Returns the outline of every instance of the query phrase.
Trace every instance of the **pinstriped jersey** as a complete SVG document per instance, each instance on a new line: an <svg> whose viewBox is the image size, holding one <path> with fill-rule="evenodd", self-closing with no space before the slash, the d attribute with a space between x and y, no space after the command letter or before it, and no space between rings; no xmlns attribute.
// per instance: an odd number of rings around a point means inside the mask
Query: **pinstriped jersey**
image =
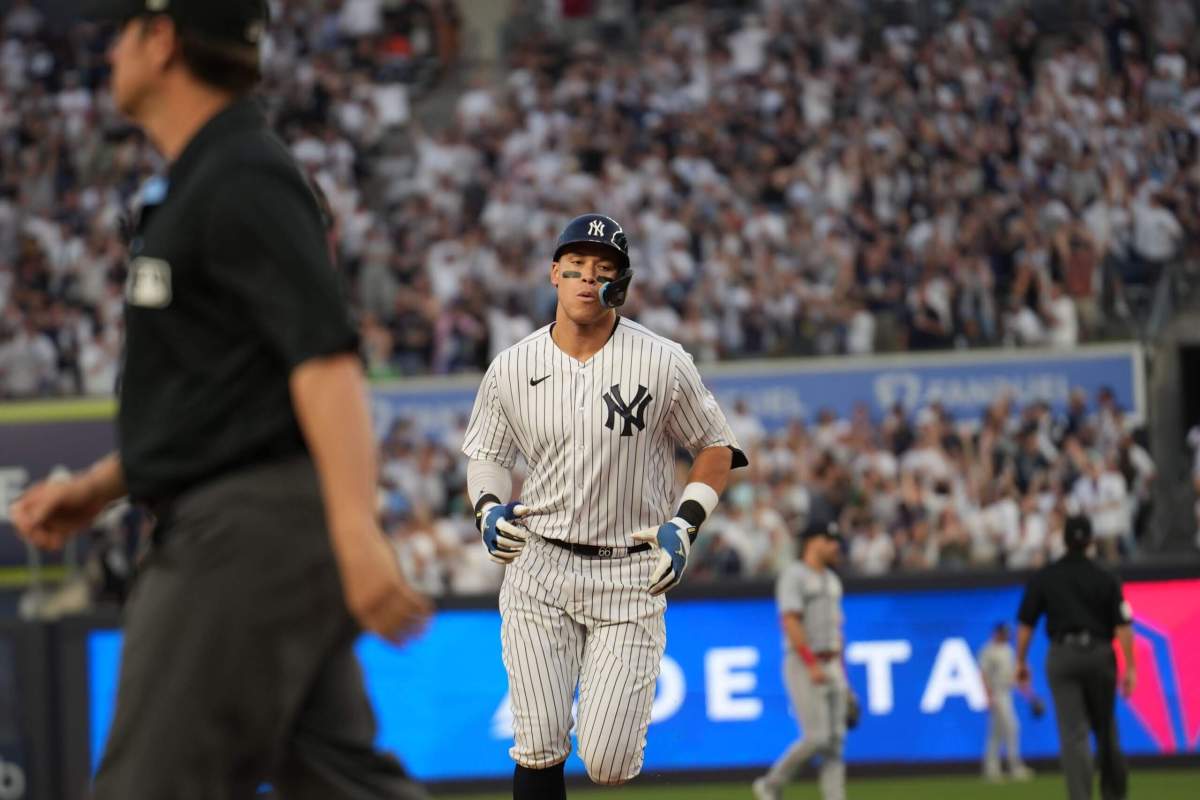
<svg viewBox="0 0 1200 800"><path fill-rule="evenodd" d="M660 524L674 515L675 450L679 445L694 454L711 446L738 447L722 411L704 384L690 356L678 344L620 317L608 342L585 363L561 351L551 338L552 325L542 328L495 357L481 384L462 448L467 457L513 467L519 450L530 466L520 499L536 512L524 520L531 531L546 538L591 545L620 547L633 545L629 533Z"/></svg>

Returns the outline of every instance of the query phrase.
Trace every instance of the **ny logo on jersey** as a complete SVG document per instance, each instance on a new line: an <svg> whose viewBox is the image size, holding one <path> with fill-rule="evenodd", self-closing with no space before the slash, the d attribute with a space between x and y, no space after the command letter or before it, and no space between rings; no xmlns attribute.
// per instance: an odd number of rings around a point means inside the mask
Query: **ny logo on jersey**
<svg viewBox="0 0 1200 800"><path fill-rule="evenodd" d="M588 235L594 237L604 237L605 223L599 220L595 220L590 223L589 228Z"/></svg>
<svg viewBox="0 0 1200 800"><path fill-rule="evenodd" d="M644 419L646 408L653 399L645 385L639 385L636 395L630 402L626 403L622 396L619 384L611 387L608 393L603 396L608 411L605 425L610 430L614 430L615 419L618 414L624 421L621 433L622 437L633 436L633 426L640 431L645 429L645 423Z"/></svg>

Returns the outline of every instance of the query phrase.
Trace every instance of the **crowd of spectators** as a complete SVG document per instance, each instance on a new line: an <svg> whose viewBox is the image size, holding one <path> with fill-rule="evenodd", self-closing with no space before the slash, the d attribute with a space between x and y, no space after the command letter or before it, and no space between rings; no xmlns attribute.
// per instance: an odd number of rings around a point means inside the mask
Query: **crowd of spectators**
<svg viewBox="0 0 1200 800"><path fill-rule="evenodd" d="M676 3L624 25L614 2L568 4L597 15L548 24L543 3L517 3L533 23L516 27L500 77L470 77L449 126L424 125L410 113L409 97L455 61L461 28L452 0L295 0L274 3L273 30L263 52L266 107L274 125L329 202L369 365L377 372L403 375L480 370L498 352L550 318L555 300L546 277L554 236L571 215L599 206L627 226L637 275L625 313L683 344L699 360L1002 345L1070 346L1117 332L1137 294L1200 247L1200 70L1196 65L1196 14L1188 0L1100 3L1096 13L1052 30L1019 2L968 3L936 27L862 13L863 2ZM850 568L863 573L977 566L1035 566L1059 551L1062 516L1075 505L1092 515L1104 557L1133 553L1145 522L1155 467L1109 398L1077 398L1061 420L1040 404L1016 411L1002 398L982 420L953 420L940 408L898 409L877 424L861 413L769 433L741 406L729 411L755 466L735 481L696 551L691 577L766 576L794 555L795 531L815 515L838 520L848 535ZM115 114L105 96L103 41L89 25L54 26L27 0L13 0L0 34L0 398L111 392L121 350L122 212L137 188L162 165L147 143ZM462 506L462 463L452 438L433 440L401 423L385 439L381 503L415 581L431 593L489 591L499 581Z"/></svg>
<svg viewBox="0 0 1200 800"><path fill-rule="evenodd" d="M427 128L409 114L407 88L458 50L459 26L453 2L427 0L294 0L278 6L264 56L266 100L274 125L330 199L371 366L379 373L408 374L481 369L492 355L549 319L555 302L545 279L555 234L572 214L598 205L626 224L637 274L628 313L687 347L699 359L996 345L1062 345L1128 331L1129 299L1199 247L1197 136L1200 131L1200 71L1196 66L1196 16L1190 0L1085 3L1093 12L1051 29L1021 2L969 3L934 27L913 25L904 12L922 4L770 0L719 3L519 2L505 67L496 78L472 77L459 96L453 124ZM27 0L17 0L3 21L0 63L0 396L110 391L120 343L121 207L158 162L148 146L113 114L103 94L103 42L84 24L57 33ZM548 24L546 6L585 16ZM630 17L632 7L666 7Z"/></svg>
<svg viewBox="0 0 1200 800"><path fill-rule="evenodd" d="M1099 555L1110 563L1135 556L1146 534L1156 467L1110 392L1102 389L1091 403L1081 391L1073 392L1067 412L1057 416L1042 402L1018 410L1007 398L998 399L981 419L954 420L937 404L912 412L896 407L883 419L873 422L863 406L848 420L826 411L811 426L798 422L769 433L740 400L728 412L730 424L750 457L751 467L736 473L716 512L706 523L689 562L688 581L770 577L797 556L797 532L814 520L836 520L847 539L846 566L851 573L869 575L908 571L1038 567L1063 553L1062 528L1067 513L1082 513L1092 518ZM465 464L458 451L466 420L442 439L428 438L410 423L398 422L384 441L381 498L388 530L415 584L432 594L489 592L498 587L503 569L489 561L465 502ZM679 458L679 489L686 480L687 458Z"/></svg>
<svg viewBox="0 0 1200 800"><path fill-rule="evenodd" d="M536 33L517 45L502 83L475 86L460 97L457 125L434 135L415 130L416 166L411 180L391 183L388 205L403 228L361 226L378 237L346 248L348 263L358 263L360 302L370 310L374 362L411 371L472 369L550 317L554 305L544 277L554 236L564 220L604 198L603 207L628 227L637 273L629 314L682 343L699 359L998 345L1070 346L1120 330L1134 300L1176 260L1195 255L1200 187L1195 140L1200 128L1200 77L1191 58L1195 20L1187 3L1155 3L1150 27L1119 3L1064 35L1049 36L1016 4L982 4L980 16L967 8L927 37L905 23L866 29L848 4L763 2L758 13L721 15L709 4L689 4L643 22L627 53L585 38Z"/></svg>
<svg viewBox="0 0 1200 800"><path fill-rule="evenodd" d="M0 398L113 393L122 339L123 219L141 184L162 168L161 160L141 135L116 113L106 90L108 36L96 26L50 15L65 4L44 8L29 0L14 0L0 8ZM272 123L305 167L335 190L348 250L354 250L356 215L367 206L368 185L409 149L392 141L411 121L410 100L433 87L459 56L461 23L454 0L272 0L272 27L262 52L263 98Z"/></svg>

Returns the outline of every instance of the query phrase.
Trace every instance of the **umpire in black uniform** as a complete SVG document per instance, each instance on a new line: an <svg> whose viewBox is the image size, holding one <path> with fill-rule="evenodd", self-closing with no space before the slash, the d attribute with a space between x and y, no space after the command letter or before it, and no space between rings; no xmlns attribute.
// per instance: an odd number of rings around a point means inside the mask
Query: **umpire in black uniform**
<svg viewBox="0 0 1200 800"><path fill-rule="evenodd" d="M1118 671L1112 643L1115 634L1123 653L1126 667L1121 683L1125 696L1131 695L1135 680L1131 609L1124 600L1119 579L1093 562L1086 552L1093 536L1090 521L1082 515L1067 518L1064 533L1068 554L1034 574L1027 586L1018 612L1017 653L1017 681L1027 687L1030 680L1027 658L1032 632L1043 614L1051 643L1045 667L1056 710L1060 742L1061 758L1070 800L1085 800L1092 796L1093 766L1089 731L1095 735L1101 779L1101 795L1104 800L1124 800L1127 796L1128 772L1120 746L1114 711Z"/></svg>
<svg viewBox="0 0 1200 800"><path fill-rule="evenodd" d="M258 45L268 18L265 0L107 0L85 11L118 25L109 56L115 105L142 128L170 165L165 175L146 184L130 248L126 289L126 339L118 421L118 451L69 480L37 484L12 506L18 530L41 547L58 547L112 501L127 494L157 516L154 544L126 611L126 633L115 717L94 787L96 800L230 800L253 797L263 781L271 781L282 798L425 798L394 759L373 750L374 722L352 647L360 627L398 640L418 629L430 608L405 582L375 517L376 457L356 336L329 256L316 201L285 146L271 134L250 93L258 78Z"/></svg>

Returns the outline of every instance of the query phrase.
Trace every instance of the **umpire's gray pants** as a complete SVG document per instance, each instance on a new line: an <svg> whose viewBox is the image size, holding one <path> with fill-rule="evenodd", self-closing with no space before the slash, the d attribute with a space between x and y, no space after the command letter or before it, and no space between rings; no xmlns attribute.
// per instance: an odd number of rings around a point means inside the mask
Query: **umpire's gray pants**
<svg viewBox="0 0 1200 800"><path fill-rule="evenodd" d="M814 757L820 757L819 781L823 800L845 800L845 767L843 759L848 695L848 685L841 659L821 663L827 679L823 684L814 684L804 663L794 654L788 653L784 665L785 685L801 726L801 738L792 744L774 764L764 778L770 789L781 790Z"/></svg>
<svg viewBox="0 0 1200 800"><path fill-rule="evenodd" d="M352 646L358 632L344 605L341 584L327 532L314 469L308 458L298 458L225 475L179 497L160 517L153 547L126 610L125 635L114 722L94 785L94 800L242 800L254 797L263 781L270 781L284 800L415 800L428 796L408 779L398 761L373 749L374 721Z"/></svg>
<svg viewBox="0 0 1200 800"><path fill-rule="evenodd" d="M1061 759L1070 800L1088 800L1092 797L1093 763L1089 731L1095 735L1101 778L1101 795L1104 800L1126 800L1128 772L1120 747L1114 711L1116 686L1116 660L1110 642L1102 642L1083 647L1052 643L1047 657L1046 670L1054 702L1060 741Z"/></svg>

